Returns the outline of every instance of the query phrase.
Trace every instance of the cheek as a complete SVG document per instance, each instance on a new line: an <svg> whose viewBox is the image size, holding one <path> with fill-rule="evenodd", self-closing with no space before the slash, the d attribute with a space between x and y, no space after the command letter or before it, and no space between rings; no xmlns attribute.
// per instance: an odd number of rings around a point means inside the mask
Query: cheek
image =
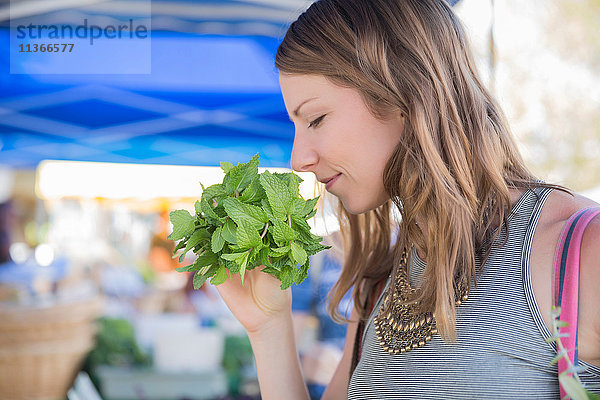
<svg viewBox="0 0 600 400"><path fill-rule="evenodd" d="M346 185L340 197L346 210L352 214L360 214L376 208L385 203L389 198L383 184L382 176L379 170L374 166L365 164L357 171L358 175L355 174L351 183Z"/></svg>

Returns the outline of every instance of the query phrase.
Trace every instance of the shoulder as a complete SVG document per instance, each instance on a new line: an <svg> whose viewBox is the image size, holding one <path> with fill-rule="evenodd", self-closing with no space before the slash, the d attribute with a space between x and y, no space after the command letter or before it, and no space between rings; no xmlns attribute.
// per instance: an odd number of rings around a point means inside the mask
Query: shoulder
<svg viewBox="0 0 600 400"><path fill-rule="evenodd" d="M585 307L585 304L594 305L600 303L600 293L597 289L600 285L600 215L596 215L586 228L582 239L580 255L580 301ZM569 218L576 212L584 208L600 206L597 202L584 196L577 194L572 195L558 190L553 190L547 200L540 217L540 223L549 230L555 232L555 244L558 243L559 238L556 234L561 232ZM597 325L600 332L600 317L598 317ZM542 215L544 219L542 222Z"/></svg>
<svg viewBox="0 0 600 400"><path fill-rule="evenodd" d="M549 196L543 208L539 223L546 229L562 229L570 217L579 210L589 207L598 207L600 204L591 199L576 193L571 194L558 190L553 190ZM594 218L587 227L583 237L581 251L581 260L582 266L600 262L600 215Z"/></svg>
<svg viewBox="0 0 600 400"><path fill-rule="evenodd" d="M577 211L587 207L600 206L598 203L591 199L576 193L570 193L555 189L549 195L543 207L539 222L545 225L563 225Z"/></svg>

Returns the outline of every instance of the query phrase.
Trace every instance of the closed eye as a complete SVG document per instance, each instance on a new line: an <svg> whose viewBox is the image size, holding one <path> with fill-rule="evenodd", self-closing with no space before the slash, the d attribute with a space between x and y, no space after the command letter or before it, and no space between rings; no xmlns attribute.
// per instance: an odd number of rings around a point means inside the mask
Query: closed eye
<svg viewBox="0 0 600 400"><path fill-rule="evenodd" d="M309 123L308 128L316 128L321 122L326 115L326 114L323 115L317 118L311 122Z"/></svg>

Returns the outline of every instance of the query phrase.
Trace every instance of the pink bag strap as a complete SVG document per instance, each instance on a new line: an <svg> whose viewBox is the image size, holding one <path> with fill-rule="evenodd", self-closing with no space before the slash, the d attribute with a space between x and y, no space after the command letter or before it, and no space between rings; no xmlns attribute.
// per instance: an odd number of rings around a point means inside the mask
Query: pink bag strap
<svg viewBox="0 0 600 400"><path fill-rule="evenodd" d="M574 366L578 365L578 308L580 251L584 230L592 219L600 213L600 207L590 207L578 211L570 217L562 231L555 257L554 271L553 304L561 308L560 320L567 322L568 326L558 328L560 333L569 335L561 338L563 345L568 352L568 356ZM558 362L559 374L568 368L568 362L561 358ZM566 394L561 385L560 390L562 399Z"/></svg>

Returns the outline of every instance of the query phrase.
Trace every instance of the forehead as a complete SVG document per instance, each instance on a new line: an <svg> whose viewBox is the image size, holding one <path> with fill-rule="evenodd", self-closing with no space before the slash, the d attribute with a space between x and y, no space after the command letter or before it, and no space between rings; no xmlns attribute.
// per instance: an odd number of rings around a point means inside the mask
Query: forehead
<svg viewBox="0 0 600 400"><path fill-rule="evenodd" d="M299 86L304 86L316 88L320 87L321 88L327 87L333 85L327 78L321 75L297 74L293 74L281 72L279 74L280 85L288 87Z"/></svg>
<svg viewBox="0 0 600 400"><path fill-rule="evenodd" d="M334 95L338 91L344 89L334 84L323 76L317 75L311 75L289 74L280 73L279 76L280 84L283 95L291 100L302 100L308 96L313 97L325 97Z"/></svg>
<svg viewBox="0 0 600 400"><path fill-rule="evenodd" d="M344 88L335 84L322 75L312 75L294 74L280 73L279 76L281 90L286 106L290 112L295 109L299 105L308 99L315 98L326 101L334 101L348 95L349 88Z"/></svg>

